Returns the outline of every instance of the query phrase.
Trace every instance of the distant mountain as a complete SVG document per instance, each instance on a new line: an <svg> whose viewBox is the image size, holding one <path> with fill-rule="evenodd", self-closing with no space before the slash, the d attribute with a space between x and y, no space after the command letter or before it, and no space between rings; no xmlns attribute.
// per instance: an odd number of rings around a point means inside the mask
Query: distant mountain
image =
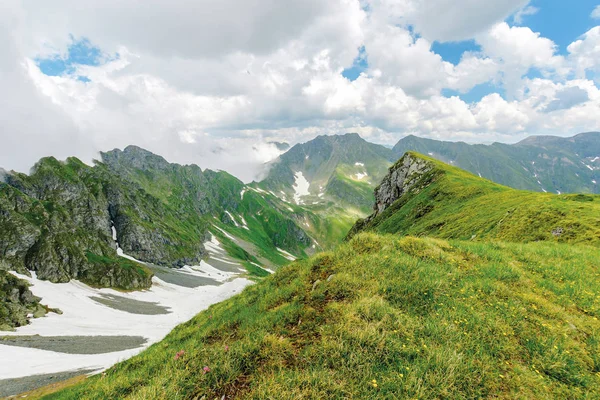
<svg viewBox="0 0 600 400"><path fill-rule="evenodd" d="M372 201L372 190L385 173L390 164L391 150L385 147L367 142L354 132L343 135L319 136L312 140L295 146L275 160L267 176L258 186L279 194L289 201L304 205L321 205L332 202L340 206L348 206L363 211L368 210Z"/></svg>
<svg viewBox="0 0 600 400"><path fill-rule="evenodd" d="M533 136L513 145L497 143L489 145L472 145L461 142L447 142L408 136L400 140L393 148L393 159L399 159L406 151L415 151L435 158L501 184L520 189L558 193L600 193L600 132L589 132L566 138L550 136Z"/></svg>
<svg viewBox="0 0 600 400"><path fill-rule="evenodd" d="M290 148L290 144L286 142L269 141L268 144L273 144L278 150L282 151L286 151Z"/></svg>

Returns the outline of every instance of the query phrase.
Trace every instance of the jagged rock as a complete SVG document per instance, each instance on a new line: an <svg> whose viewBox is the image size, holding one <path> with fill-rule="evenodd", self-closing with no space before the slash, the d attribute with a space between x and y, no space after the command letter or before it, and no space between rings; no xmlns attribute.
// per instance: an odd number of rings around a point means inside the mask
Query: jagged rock
<svg viewBox="0 0 600 400"><path fill-rule="evenodd" d="M375 204L373 217L380 214L403 195L413 188L422 176L432 170L433 166L427 161L421 158L416 157L408 153L389 169L389 173L384 178L381 184L375 190Z"/></svg>
<svg viewBox="0 0 600 400"><path fill-rule="evenodd" d="M39 304L40 298L34 296L30 290L27 282L17 278L6 271L0 270L0 331L5 330L9 330L28 324L28 315L40 315L40 306L45 311L44 307Z"/></svg>
<svg viewBox="0 0 600 400"><path fill-rule="evenodd" d="M430 184L435 176L433 164L425 159L416 156L410 153L406 153L396 164L389 168L388 174L384 177L382 182L374 191L375 203L372 214L364 219L359 219L351 229L346 238L348 239L371 224L405 194L412 191L417 191Z"/></svg>

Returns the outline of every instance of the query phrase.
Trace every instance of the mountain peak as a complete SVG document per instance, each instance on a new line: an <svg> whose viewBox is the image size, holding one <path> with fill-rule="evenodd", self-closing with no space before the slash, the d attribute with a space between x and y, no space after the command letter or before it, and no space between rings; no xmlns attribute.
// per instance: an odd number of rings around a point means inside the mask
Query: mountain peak
<svg viewBox="0 0 600 400"><path fill-rule="evenodd" d="M128 145L124 150L116 149L106 152L100 152L101 156L102 162L110 166L123 165L143 170L154 169L160 169L162 170L170 168L171 164L164 158L140 147L133 145Z"/></svg>

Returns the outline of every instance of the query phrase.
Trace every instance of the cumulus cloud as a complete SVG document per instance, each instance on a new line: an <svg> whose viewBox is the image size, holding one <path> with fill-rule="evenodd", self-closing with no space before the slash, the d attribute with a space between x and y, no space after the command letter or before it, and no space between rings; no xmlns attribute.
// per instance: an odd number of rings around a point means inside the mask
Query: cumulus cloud
<svg viewBox="0 0 600 400"><path fill-rule="evenodd" d="M568 47L568 56L557 55L555 43L525 26L511 26L504 21L512 15L526 15L528 1L422 0L291 0L287 3L273 0L175 1L154 0L124 4L115 0L80 2L61 0L48 4L24 0L0 7L0 166L26 171L40 156L51 155L63 158L74 154L89 162L100 151L135 144L180 163L195 163L204 168L226 169L246 181L253 180L280 151L270 141L302 142L320 134L356 132L375 142L390 144L409 133L441 139L477 141L516 140L527 134L542 132L576 133L575 129L592 130L600 125L598 88L587 76L598 69L599 27L593 28ZM58 76L44 75L34 60L54 56L69 58L68 46L85 38L107 55L99 65L73 65L73 70ZM465 53L456 66L432 51L433 40L446 41L473 38L482 50ZM507 97L494 92L472 103L444 95L444 88L467 94L474 86L488 82L505 88ZM365 70L353 82L341 75L359 54L367 59ZM539 73L539 79L526 78L531 69Z"/></svg>
<svg viewBox="0 0 600 400"><path fill-rule="evenodd" d="M539 8L532 6L529 5L522 8L513 15L513 20L515 24L519 25L523 24L525 17L528 16L535 15L539 10Z"/></svg>
<svg viewBox="0 0 600 400"><path fill-rule="evenodd" d="M525 6L530 0L489 0L485 1L475 0L372 0L368 2L378 14L395 24L401 23L413 25L416 31L430 41L438 41L443 42L470 39L486 30L492 25L502 21Z"/></svg>
<svg viewBox="0 0 600 400"><path fill-rule="evenodd" d="M600 19L600 5L599 5L595 7L590 16L593 19Z"/></svg>
<svg viewBox="0 0 600 400"><path fill-rule="evenodd" d="M556 93L555 99L550 102L545 108L545 112L551 112L559 110L569 109L577 105L584 103L589 100L588 92L585 90L578 87L568 87Z"/></svg>

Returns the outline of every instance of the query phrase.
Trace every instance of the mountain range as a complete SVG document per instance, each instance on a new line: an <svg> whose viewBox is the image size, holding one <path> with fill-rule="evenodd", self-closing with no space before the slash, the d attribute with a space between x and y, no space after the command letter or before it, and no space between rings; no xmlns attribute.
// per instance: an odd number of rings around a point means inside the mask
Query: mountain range
<svg viewBox="0 0 600 400"><path fill-rule="evenodd" d="M210 399L215 398L516 398L543 399L598 398L600 394L600 261L597 256L600 245L600 196L589 194L560 195L518 190L504 186L416 152L408 152L390 167L375 191L371 214L356 223L347 240L333 249L287 265L234 297L217 304L176 328L160 343L104 372L50 394L47 399L134 398Z"/></svg>
<svg viewBox="0 0 600 400"><path fill-rule="evenodd" d="M180 267L197 263L209 256L203 244L213 236L221 241L230 255L244 265L250 276L259 277L297 257L302 257L337 246L358 219L368 216L374 198L373 192L395 161L408 151L417 151L512 188L563 193L597 193L600 179L600 132L590 132L567 138L546 136L530 138L516 144L471 145L406 136L391 149L367 142L358 135L319 136L309 142L295 145L271 163L265 179L247 185L225 171L202 170L198 166L168 163L164 158L134 146L102 153L92 167L72 157L63 162L50 157L39 160L29 175L3 171L0 176L0 275L7 280L6 269L26 274L33 270L40 279L61 282L78 279L93 286L129 289L149 288L153 274L152 266ZM117 246L134 259L117 256ZM510 192L506 197L517 201L520 197ZM288 144L276 143L282 150ZM32 299L22 290L24 298Z"/></svg>
<svg viewBox="0 0 600 400"><path fill-rule="evenodd" d="M512 145L497 143L489 145L473 145L460 142L447 142L408 136L402 139L394 146L392 160L398 160L406 151L415 151L432 157L498 183L518 189L557 193L600 193L600 132L589 132L566 138L550 136L533 136Z"/></svg>

